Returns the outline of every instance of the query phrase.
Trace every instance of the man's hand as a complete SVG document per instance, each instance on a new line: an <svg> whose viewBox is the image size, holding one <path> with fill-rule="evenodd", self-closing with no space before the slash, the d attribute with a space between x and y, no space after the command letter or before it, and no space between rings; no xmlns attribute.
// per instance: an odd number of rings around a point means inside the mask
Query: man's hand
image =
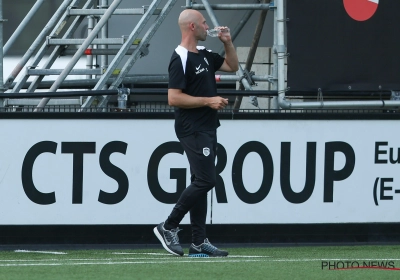
<svg viewBox="0 0 400 280"><path fill-rule="evenodd" d="M214 97L209 97L206 105L213 109L217 110L224 109L228 104L228 99L220 97L221 96L218 96Z"/></svg>
<svg viewBox="0 0 400 280"><path fill-rule="evenodd" d="M231 43L232 41L231 37L230 30L228 27L224 26L221 26L214 28L220 30L220 32L218 34L219 39L225 44L226 43Z"/></svg>

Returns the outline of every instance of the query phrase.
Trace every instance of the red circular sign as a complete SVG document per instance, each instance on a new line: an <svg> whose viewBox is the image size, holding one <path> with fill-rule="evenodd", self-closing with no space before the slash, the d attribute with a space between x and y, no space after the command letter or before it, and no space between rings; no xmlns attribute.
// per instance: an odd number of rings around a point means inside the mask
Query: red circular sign
<svg viewBox="0 0 400 280"><path fill-rule="evenodd" d="M351 18L352 18L357 21L365 21L369 19L374 15L378 8L379 2L379 0L343 0L345 9Z"/></svg>

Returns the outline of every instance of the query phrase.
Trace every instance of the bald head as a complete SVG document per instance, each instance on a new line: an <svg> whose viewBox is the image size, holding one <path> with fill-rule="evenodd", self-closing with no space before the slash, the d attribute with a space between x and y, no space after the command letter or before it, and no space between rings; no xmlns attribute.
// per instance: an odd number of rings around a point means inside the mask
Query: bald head
<svg viewBox="0 0 400 280"><path fill-rule="evenodd" d="M196 10L188 9L182 11L178 19L178 23L182 32L186 31L190 28L190 24L192 23L196 24L196 25L200 23L204 18L202 14Z"/></svg>
<svg viewBox="0 0 400 280"><path fill-rule="evenodd" d="M193 45L197 45L197 41L205 41L207 37L207 32L208 28L209 28L203 15L198 10L187 9L182 11L178 19L178 23L182 34L182 38L181 45L191 46Z"/></svg>

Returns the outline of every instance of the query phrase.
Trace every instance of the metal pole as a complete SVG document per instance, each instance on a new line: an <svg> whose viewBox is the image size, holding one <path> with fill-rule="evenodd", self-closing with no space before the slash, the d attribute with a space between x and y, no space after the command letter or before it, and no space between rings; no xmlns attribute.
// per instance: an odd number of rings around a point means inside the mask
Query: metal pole
<svg viewBox="0 0 400 280"><path fill-rule="evenodd" d="M119 51L119 49L86 49L83 55L107 55L116 55ZM76 53L77 49L73 49L69 48L70 49L66 49L61 52L61 56L73 55ZM131 55L134 51L136 48L134 49L129 49L126 54L127 55Z"/></svg>
<svg viewBox="0 0 400 280"><path fill-rule="evenodd" d="M102 29L101 32L101 38L104 39L108 38L109 32L109 27L107 22ZM102 68L105 69L108 67L108 56L106 55L101 55L100 59ZM107 0L102 0L101 7L99 8L106 9L107 9L109 5L109 1ZM105 50L107 50L108 46L106 45L100 45L100 49Z"/></svg>
<svg viewBox="0 0 400 280"><path fill-rule="evenodd" d="M94 16L88 16L88 26L87 31L88 29L88 37L92 31L95 25L95 20ZM86 68L88 69L92 69L93 65L93 55L91 54L86 56ZM93 48L93 46L91 45L89 45L88 50L92 50ZM91 75L87 75L86 78L91 79L92 77Z"/></svg>
<svg viewBox="0 0 400 280"><path fill-rule="evenodd" d="M169 78L167 74L163 75L128 75L120 82L123 84L129 84L152 83L167 83ZM96 78L94 79L70 79L63 81L60 87L65 89L72 88L92 88L96 85L100 78ZM236 75L216 75L217 82L224 81L228 82L229 81L234 82L240 80L240 77ZM267 76L255 75L251 77L255 81L272 82L273 76ZM39 84L38 89L46 89L50 87L54 82L54 80L46 80ZM109 85L113 84L116 80L116 78L110 78L106 81L105 85ZM25 89L30 86L31 82L27 81L21 89Z"/></svg>
<svg viewBox="0 0 400 280"><path fill-rule="evenodd" d="M39 46L41 42L43 42L45 38L50 31L55 25L59 19L66 10L72 1L73 0L65 0L60 6L56 13L52 17L48 23L43 29L36 39L25 54L17 65L13 70L7 79L6 83L4 85L5 89L8 89L12 83L28 61Z"/></svg>
<svg viewBox="0 0 400 280"><path fill-rule="evenodd" d="M277 17L276 22L277 28L276 33L277 31L277 44L274 48L277 56L278 64L277 62L278 72L278 94L279 92L278 99L278 104L282 107L286 103L285 96L285 67L284 63L286 55L285 38L285 26L284 9L284 5L283 0L276 0L276 11Z"/></svg>
<svg viewBox="0 0 400 280"><path fill-rule="evenodd" d="M114 0L113 2L107 10L104 15L97 24L91 33L88 37L83 43L76 53L72 58L58 78L49 90L50 91L56 91L61 84L63 82L77 62L96 36L101 30L101 29L111 16L117 7L118 7L122 0ZM48 102L50 98L43 98L35 110L42 109Z"/></svg>
<svg viewBox="0 0 400 280"><path fill-rule="evenodd" d="M3 62L4 58L3 45L3 21L4 23L3 14L3 2L4 1L0 0L0 92L4 92L3 81Z"/></svg>
<svg viewBox="0 0 400 280"><path fill-rule="evenodd" d="M219 81L239 81L240 79L241 78L236 75L216 75L216 80ZM270 76L265 75L265 76L258 75L254 75L250 78L255 81L266 81L271 82L272 77ZM244 89L239 89L242 90Z"/></svg>
<svg viewBox="0 0 400 280"><path fill-rule="evenodd" d="M6 55L10 49L24 29L28 24L45 0L38 0L36 2L28 13L20 24L6 43L3 48L3 52L5 56Z"/></svg>
<svg viewBox="0 0 400 280"><path fill-rule="evenodd" d="M195 4L194 4L186 8L192 8L197 10L208 9L207 6L215 10L264 10L268 10L270 6L269 4L210 4L204 4L204 2L202 3L205 5Z"/></svg>
<svg viewBox="0 0 400 280"><path fill-rule="evenodd" d="M278 57L277 53L274 51L271 53L273 61L272 69L272 75L274 78L271 88L273 90L278 90L278 83L277 85L278 79ZM273 41L273 49L275 49L275 47L278 43L278 33L277 29L278 21L278 17L276 7L272 8L274 15L274 24L273 28L274 32ZM270 109L274 110L278 110L280 108L278 102L278 98L274 96L271 101L270 105Z"/></svg>

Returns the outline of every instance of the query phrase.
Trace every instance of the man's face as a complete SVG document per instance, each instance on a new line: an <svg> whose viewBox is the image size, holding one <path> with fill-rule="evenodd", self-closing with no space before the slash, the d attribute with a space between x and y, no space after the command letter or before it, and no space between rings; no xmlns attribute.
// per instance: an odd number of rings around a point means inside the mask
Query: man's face
<svg viewBox="0 0 400 280"><path fill-rule="evenodd" d="M209 28L204 17L200 14L199 15L195 23L195 33L196 39L201 41L205 41L207 37L207 31Z"/></svg>

